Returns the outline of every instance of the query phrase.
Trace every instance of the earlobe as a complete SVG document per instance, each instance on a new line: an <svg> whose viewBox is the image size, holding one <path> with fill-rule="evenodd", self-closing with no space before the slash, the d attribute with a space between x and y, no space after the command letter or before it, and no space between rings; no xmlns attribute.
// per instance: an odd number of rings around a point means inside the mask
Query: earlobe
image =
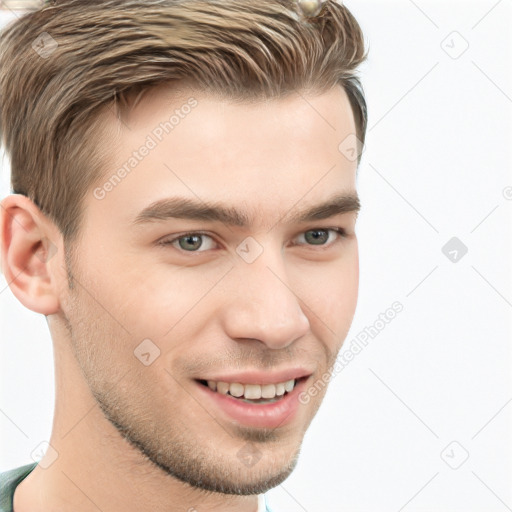
<svg viewBox="0 0 512 512"><path fill-rule="evenodd" d="M0 204L0 238L2 271L10 289L20 302L32 311L46 315L56 313L59 309L58 287L56 281L54 259L57 253L57 240L51 241L55 236L55 231L48 220L35 204L28 197L18 194L14 194L5 198Z"/></svg>

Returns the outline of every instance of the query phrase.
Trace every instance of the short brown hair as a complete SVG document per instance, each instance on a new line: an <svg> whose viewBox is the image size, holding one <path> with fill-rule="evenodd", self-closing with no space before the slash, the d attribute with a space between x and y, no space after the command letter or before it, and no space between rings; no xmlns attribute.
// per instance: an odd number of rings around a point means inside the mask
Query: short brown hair
<svg viewBox="0 0 512 512"><path fill-rule="evenodd" d="M344 88L350 101L356 125L356 137L364 144L367 122L366 104L361 83L354 70L366 57L362 31L349 10L334 0L326 0L317 16L306 17L294 0L57 0L21 17L2 31L0 46L0 130L3 144L10 159L13 192L28 196L59 228L66 242L71 242L78 235L83 199L91 187L106 172L107 150L100 137L104 109L130 104L128 99L152 86L181 82L228 99L254 100L281 97L294 91L326 91L338 84ZM45 42L47 55L37 51L40 40Z"/></svg>

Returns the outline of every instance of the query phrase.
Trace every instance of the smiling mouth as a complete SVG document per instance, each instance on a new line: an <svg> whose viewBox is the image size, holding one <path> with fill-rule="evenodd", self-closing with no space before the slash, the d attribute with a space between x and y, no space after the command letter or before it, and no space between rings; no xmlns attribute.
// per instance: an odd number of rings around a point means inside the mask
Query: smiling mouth
<svg viewBox="0 0 512 512"><path fill-rule="evenodd" d="M238 383L230 384L221 382L219 383L202 379L195 379L198 383L208 388L212 391L220 394L228 396L239 401L251 404L267 404L277 402L283 400L295 387L299 383L309 378L306 376L274 385L254 385L250 384L244 385ZM260 396L255 399L255 394ZM261 396L262 394L267 396Z"/></svg>

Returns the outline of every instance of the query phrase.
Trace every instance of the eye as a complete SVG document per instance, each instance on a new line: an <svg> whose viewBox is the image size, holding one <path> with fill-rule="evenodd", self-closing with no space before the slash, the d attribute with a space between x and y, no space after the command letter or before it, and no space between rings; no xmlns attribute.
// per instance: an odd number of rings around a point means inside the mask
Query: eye
<svg viewBox="0 0 512 512"><path fill-rule="evenodd" d="M209 250L215 248L215 243L212 237L202 232L189 232L170 239L165 239L157 243L162 246L172 246L180 251L189 252L204 252ZM297 238L306 240L306 245L329 246L336 243L336 235L338 235L338 239L347 237L346 232L343 228L314 228L304 232ZM329 240L331 232L335 234L330 243L325 243ZM203 239L207 239L211 242L205 244ZM302 242L298 244L303 245Z"/></svg>
<svg viewBox="0 0 512 512"><path fill-rule="evenodd" d="M308 245L313 245L328 246L332 245L336 242L336 238L346 238L346 231L342 228L315 228L306 231L298 237L300 238L303 237ZM329 233L335 233L333 242L328 244L326 243L329 239Z"/></svg>
<svg viewBox="0 0 512 512"><path fill-rule="evenodd" d="M165 246L170 245L180 250L180 249L187 252L204 252L197 250L202 247L204 251L214 248L214 243L212 246L208 247L209 244L204 244L202 239L207 238L213 241L212 237L204 233L198 232L193 232L184 234L172 239L167 239L160 242L160 244Z"/></svg>

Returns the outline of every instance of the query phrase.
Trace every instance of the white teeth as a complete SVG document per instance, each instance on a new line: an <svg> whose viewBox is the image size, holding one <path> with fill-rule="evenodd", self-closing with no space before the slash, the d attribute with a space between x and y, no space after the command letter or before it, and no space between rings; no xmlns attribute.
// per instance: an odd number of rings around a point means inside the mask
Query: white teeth
<svg viewBox="0 0 512 512"><path fill-rule="evenodd" d="M276 386L273 384L269 384L261 386L261 397L264 398L274 398L276 395Z"/></svg>
<svg viewBox="0 0 512 512"><path fill-rule="evenodd" d="M229 384L225 382L217 382L217 392L218 392L222 394L227 394L229 390Z"/></svg>
<svg viewBox="0 0 512 512"><path fill-rule="evenodd" d="M284 383L285 391L289 392L293 390L294 386L294 379L287 381Z"/></svg>
<svg viewBox="0 0 512 512"><path fill-rule="evenodd" d="M277 396L281 396L284 395L285 391L285 387L284 383L279 383L275 385L276 389L276 394Z"/></svg>
<svg viewBox="0 0 512 512"><path fill-rule="evenodd" d="M291 392L294 388L296 382L294 378L282 383L261 385L255 384L247 384L219 382L208 380L207 385L212 391L216 391L222 394L229 394L238 398L242 397L246 399L252 399L256 400L261 398L266 399L270 399L282 396L287 392Z"/></svg>
<svg viewBox="0 0 512 512"><path fill-rule="evenodd" d="M230 394L236 397L240 397L244 395L244 387L242 384L238 383L231 383L229 386L229 390Z"/></svg>
<svg viewBox="0 0 512 512"><path fill-rule="evenodd" d="M247 399L260 399L262 396L262 390L260 385L252 384L247 384L243 387L245 388L244 393L244 397Z"/></svg>

